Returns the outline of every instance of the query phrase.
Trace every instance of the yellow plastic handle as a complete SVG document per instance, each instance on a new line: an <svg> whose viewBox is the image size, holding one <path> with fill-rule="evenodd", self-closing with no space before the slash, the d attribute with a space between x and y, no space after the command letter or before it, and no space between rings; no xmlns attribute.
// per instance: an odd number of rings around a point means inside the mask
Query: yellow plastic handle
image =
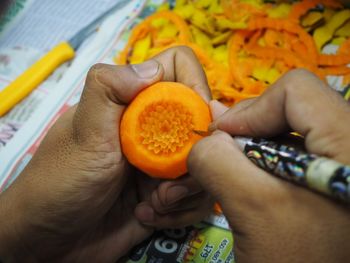
<svg viewBox="0 0 350 263"><path fill-rule="evenodd" d="M73 58L75 54L74 49L66 42L62 42L56 46L52 49L45 55L36 62L16 79L0 92L0 116L2 116L23 99L34 89L41 83L59 66L63 63Z"/></svg>

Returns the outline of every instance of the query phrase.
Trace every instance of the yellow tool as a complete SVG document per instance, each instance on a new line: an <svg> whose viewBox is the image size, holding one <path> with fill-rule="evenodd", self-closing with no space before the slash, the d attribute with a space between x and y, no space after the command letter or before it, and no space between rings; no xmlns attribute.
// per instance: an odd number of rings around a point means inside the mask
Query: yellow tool
<svg viewBox="0 0 350 263"><path fill-rule="evenodd" d="M123 1L119 1L111 8L102 14L85 27L80 30L76 35L66 42L63 42L57 45L35 63L5 88L0 93L0 116L2 116L23 99L52 73L58 66L71 59L75 56L75 52L84 40L94 32L104 18L115 10L123 7L130 1L125 0Z"/></svg>

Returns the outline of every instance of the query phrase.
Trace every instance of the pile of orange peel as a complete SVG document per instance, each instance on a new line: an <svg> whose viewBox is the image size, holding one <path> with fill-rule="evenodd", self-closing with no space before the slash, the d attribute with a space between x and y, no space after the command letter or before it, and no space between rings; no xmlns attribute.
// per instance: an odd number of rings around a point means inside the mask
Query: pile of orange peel
<svg viewBox="0 0 350 263"><path fill-rule="evenodd" d="M312 71L325 81L327 76L343 76L343 85L348 85L350 81L350 68L346 65L350 64L350 10L344 8L340 2L335 0L268 1L258 0L177 0L175 6L171 8L168 4L164 4L152 15L146 18L142 22L135 26L123 51L116 56L115 60L117 64L140 63L163 51L168 48L181 45L186 45L193 49L204 69L214 98L230 105L244 99L258 96L270 85L276 81L281 75L294 68L302 68ZM337 54L323 54L323 48L329 44L333 44L338 46Z"/></svg>

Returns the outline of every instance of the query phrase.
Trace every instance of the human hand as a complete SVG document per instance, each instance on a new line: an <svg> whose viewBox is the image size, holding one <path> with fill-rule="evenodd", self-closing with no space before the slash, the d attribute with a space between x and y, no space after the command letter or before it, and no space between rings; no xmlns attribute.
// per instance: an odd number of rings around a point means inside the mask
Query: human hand
<svg viewBox="0 0 350 263"><path fill-rule="evenodd" d="M128 164L121 151L118 126L123 111L128 103L144 88L160 80L182 82L197 91L207 102L211 98L204 74L192 51L181 46L171 49L140 65L126 66L96 65L89 71L80 103L62 116L50 130L34 157L23 172L10 188L0 196L0 256L9 261L70 262L113 262L151 234L154 228L145 225L156 226L160 228L182 226L198 221L209 212L214 202L188 175L173 181L163 181L152 179L142 174Z"/></svg>
<svg viewBox="0 0 350 263"><path fill-rule="evenodd" d="M346 164L350 164L350 141L346 138L350 133L350 106L340 96L312 74L303 70L294 70L284 76L268 89L261 97L244 101L229 109L215 101L210 103L214 120L210 128L217 131L211 136L205 138L192 148L188 161L189 173L218 200L232 228L235 241L235 257L238 262L347 262L350 257L350 212L349 207L335 202L323 196L270 175L253 164L241 152L231 136L226 134L256 137L270 137L294 130L305 137L305 146L308 152L331 158Z"/></svg>

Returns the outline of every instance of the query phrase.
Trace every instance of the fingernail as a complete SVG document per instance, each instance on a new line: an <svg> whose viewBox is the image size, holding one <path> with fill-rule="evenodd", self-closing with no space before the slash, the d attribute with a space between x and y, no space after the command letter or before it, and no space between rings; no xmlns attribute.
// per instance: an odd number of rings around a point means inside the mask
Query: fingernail
<svg viewBox="0 0 350 263"><path fill-rule="evenodd" d="M217 119L227 111L230 108L220 102L216 100L213 100L209 102L209 105L211 112L213 120L215 120Z"/></svg>
<svg viewBox="0 0 350 263"><path fill-rule="evenodd" d="M151 78L155 76L158 73L159 69L159 63L158 63L154 60L150 60L140 64L136 64L132 65L132 67L135 73L141 78Z"/></svg>
<svg viewBox="0 0 350 263"><path fill-rule="evenodd" d="M216 100L213 100L209 102L210 109L211 111L212 117L214 121L208 126L208 130L209 132L213 132L218 129L218 125L220 118L220 117L230 108Z"/></svg>
<svg viewBox="0 0 350 263"><path fill-rule="evenodd" d="M138 217L141 222L145 223L145 224L154 222L155 218L155 214L153 208L147 205L140 205L136 208L137 210Z"/></svg>
<svg viewBox="0 0 350 263"><path fill-rule="evenodd" d="M215 99L214 99L210 101L209 104L211 107L214 107L227 108L224 104L219 101Z"/></svg>
<svg viewBox="0 0 350 263"><path fill-rule="evenodd" d="M189 194L189 192L188 188L185 187L180 185L175 185L177 186L173 186L167 190L166 195L166 204L169 205L173 204L185 197Z"/></svg>

